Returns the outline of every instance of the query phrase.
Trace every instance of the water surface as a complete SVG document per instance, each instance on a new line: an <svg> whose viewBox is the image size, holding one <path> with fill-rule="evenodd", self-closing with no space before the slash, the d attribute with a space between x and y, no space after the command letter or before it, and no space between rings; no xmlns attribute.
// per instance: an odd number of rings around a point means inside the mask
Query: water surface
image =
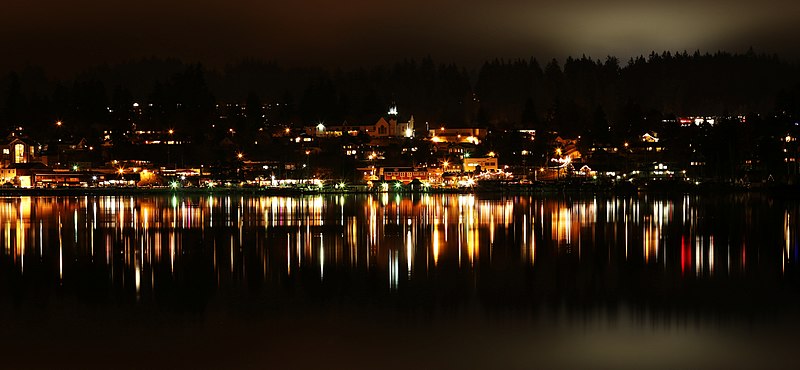
<svg viewBox="0 0 800 370"><path fill-rule="evenodd" d="M679 196L541 196L407 195L384 194L293 197L187 196L82 197L24 197L0 199L0 328L5 334L1 348L12 365L36 367L187 367L192 366L241 367L430 368L718 367L722 368L791 367L793 337L798 327L798 203L759 195Z"/></svg>

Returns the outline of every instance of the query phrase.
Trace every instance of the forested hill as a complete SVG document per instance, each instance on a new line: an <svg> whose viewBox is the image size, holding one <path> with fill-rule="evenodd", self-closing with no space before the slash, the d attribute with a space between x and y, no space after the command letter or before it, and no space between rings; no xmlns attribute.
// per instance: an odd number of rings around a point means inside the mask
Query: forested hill
<svg viewBox="0 0 800 370"><path fill-rule="evenodd" d="M57 120L68 120L86 127L128 125L131 104L138 103L148 108L138 124L194 127L198 121L212 122L219 118L215 108L218 103L246 103L250 114L263 116L258 124L303 124L311 122L369 122L385 112L390 104L396 103L402 115L413 114L418 122L548 129L578 133L589 131L599 125L643 126L666 117L689 115L732 115L758 113L797 116L800 104L800 68L797 63L750 51L744 54L718 53L654 53L625 61L612 57L597 59L584 56L545 61L535 59L491 60L474 69L452 64L438 64L430 58L402 61L392 65L346 70L327 70L319 68L285 68L274 63L250 60L216 69L172 59L146 59L124 64L94 66L70 80L49 80L46 71L34 66L4 74L0 79L0 125L4 128L20 125L28 127L46 126Z"/></svg>

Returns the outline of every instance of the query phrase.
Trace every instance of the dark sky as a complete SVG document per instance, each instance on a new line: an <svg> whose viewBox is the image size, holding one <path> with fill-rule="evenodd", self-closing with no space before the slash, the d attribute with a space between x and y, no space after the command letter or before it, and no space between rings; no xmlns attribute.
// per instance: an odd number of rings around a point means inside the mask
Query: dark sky
<svg viewBox="0 0 800 370"><path fill-rule="evenodd" d="M675 0L669 1L597 0L494 0L416 0L394 1L368 0L327 1L319 0L217 0L151 0L129 1L99 0L4 0L0 11L1 69L16 68L26 61L60 74L107 61L111 63L150 56L175 57L215 66L249 57L272 60L289 65L349 66L374 64L429 55L441 62L478 63L487 58L501 57L510 58L536 56L545 59L585 54L601 58L611 53L624 59L655 50L745 51L751 45L758 51L775 52L788 57L799 56L800 0Z"/></svg>

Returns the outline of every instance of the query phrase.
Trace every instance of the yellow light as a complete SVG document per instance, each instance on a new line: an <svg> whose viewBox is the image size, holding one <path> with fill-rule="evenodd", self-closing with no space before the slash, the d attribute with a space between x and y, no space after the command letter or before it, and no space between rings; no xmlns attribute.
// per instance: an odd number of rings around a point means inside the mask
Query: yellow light
<svg viewBox="0 0 800 370"><path fill-rule="evenodd" d="M561 148L557 148L555 152L557 156L558 154L559 156L563 153L562 152Z"/></svg>
<svg viewBox="0 0 800 370"><path fill-rule="evenodd" d="M122 168L118 168L117 172L120 174L123 174L124 173L124 169Z"/></svg>
<svg viewBox="0 0 800 370"><path fill-rule="evenodd" d="M169 129L168 132L171 136L174 132L174 130L173 129Z"/></svg>
<svg viewBox="0 0 800 370"><path fill-rule="evenodd" d="M496 153L492 151L488 153L488 156L491 157L495 157L496 154L494 154Z"/></svg>
<svg viewBox="0 0 800 370"><path fill-rule="evenodd" d="M237 153L237 157L238 159L242 159L243 157L243 153Z"/></svg>
<svg viewBox="0 0 800 370"><path fill-rule="evenodd" d="M62 121L60 121L60 120L56 122L56 125L60 127L63 124Z"/></svg>

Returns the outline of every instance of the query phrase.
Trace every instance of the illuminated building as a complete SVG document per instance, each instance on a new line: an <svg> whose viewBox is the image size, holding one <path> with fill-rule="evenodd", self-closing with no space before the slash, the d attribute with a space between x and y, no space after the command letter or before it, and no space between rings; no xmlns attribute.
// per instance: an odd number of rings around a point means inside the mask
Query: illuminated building
<svg viewBox="0 0 800 370"><path fill-rule="evenodd" d="M39 161L39 157L37 153L37 149L38 145L30 139L24 137L20 137L17 133L13 133L7 137L6 140L0 141L0 166L4 167L12 164L21 163L26 163Z"/></svg>
<svg viewBox="0 0 800 370"><path fill-rule="evenodd" d="M469 158L463 158L463 172L475 172L476 170L485 171L498 171L498 162L497 158L493 157L477 157Z"/></svg>

